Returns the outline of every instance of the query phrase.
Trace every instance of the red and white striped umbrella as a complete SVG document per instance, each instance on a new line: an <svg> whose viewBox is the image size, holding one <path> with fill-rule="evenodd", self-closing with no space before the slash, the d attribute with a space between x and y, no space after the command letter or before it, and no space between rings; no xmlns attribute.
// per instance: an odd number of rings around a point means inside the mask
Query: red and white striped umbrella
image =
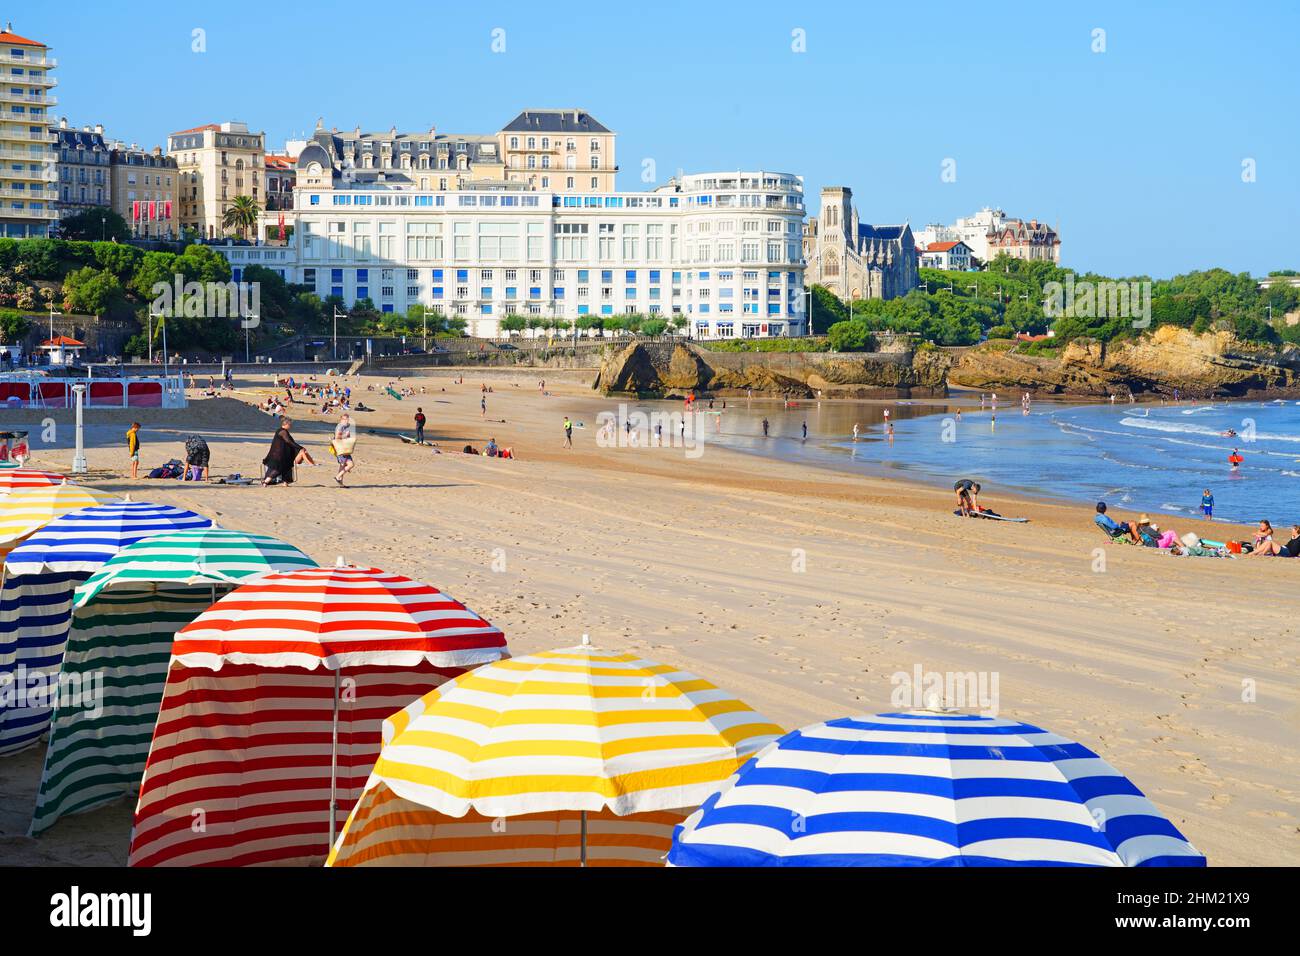
<svg viewBox="0 0 1300 956"><path fill-rule="evenodd" d="M508 657L504 633L433 586L377 569L339 566L263 574L231 592L177 633L136 810L129 861L133 867L320 863L332 843L341 812L346 816L358 797L380 750L382 721L466 668Z"/></svg>
<svg viewBox="0 0 1300 956"><path fill-rule="evenodd" d="M56 473L32 469L20 469L0 469L0 497L6 496L14 489L52 486L61 484L66 480L65 476Z"/></svg>
<svg viewBox="0 0 1300 956"><path fill-rule="evenodd" d="M438 667L471 667L500 659L506 643L502 632L454 599L430 585L374 568L338 566L263 575L231 592L176 634L172 656L185 666L219 670L223 663L333 670L363 665L414 666L424 661Z"/></svg>

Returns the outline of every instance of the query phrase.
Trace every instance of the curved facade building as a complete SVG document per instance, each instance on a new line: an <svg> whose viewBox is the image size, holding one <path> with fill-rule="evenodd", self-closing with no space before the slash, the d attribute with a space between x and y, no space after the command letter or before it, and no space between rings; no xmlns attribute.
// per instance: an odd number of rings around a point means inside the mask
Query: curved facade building
<svg viewBox="0 0 1300 956"><path fill-rule="evenodd" d="M646 192L565 192L538 190L506 180L421 185L418 178L389 173L386 167L347 163L335 148L332 133L327 141L311 142L299 155L293 208L283 214L294 229L288 246L218 246L237 272L251 263L277 270L289 281L309 285L320 297L338 296L347 304L369 298L380 311L404 313L417 304L463 319L470 335L497 336L502 316L608 317L632 313L681 320L695 337L803 335L803 270L800 241L804 211L801 179L791 174L760 171L693 174Z"/></svg>

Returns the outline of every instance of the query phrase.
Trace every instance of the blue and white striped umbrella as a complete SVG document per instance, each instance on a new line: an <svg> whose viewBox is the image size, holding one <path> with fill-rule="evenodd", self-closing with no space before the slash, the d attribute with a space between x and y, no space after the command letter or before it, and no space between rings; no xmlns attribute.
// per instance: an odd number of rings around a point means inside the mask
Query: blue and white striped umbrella
<svg viewBox="0 0 1300 956"><path fill-rule="evenodd" d="M163 532L210 527L213 521L187 509L142 502L116 501L69 512L42 527L6 556L0 596L0 682L12 685L5 699L0 699L0 754L14 752L34 743L48 727L57 685L70 625L72 604L76 587L125 546Z"/></svg>
<svg viewBox="0 0 1300 956"><path fill-rule="evenodd" d="M786 734L752 758L676 830L668 862L680 866L1205 866L1203 857L1128 779L1084 746L1034 726L1005 719L974 716L901 713L832 720Z"/></svg>
<svg viewBox="0 0 1300 956"><path fill-rule="evenodd" d="M69 512L43 526L10 552L5 560L5 574L10 575L29 575L47 572L92 573L126 546L163 532L212 527L213 521L199 514L182 508L145 502L116 501Z"/></svg>

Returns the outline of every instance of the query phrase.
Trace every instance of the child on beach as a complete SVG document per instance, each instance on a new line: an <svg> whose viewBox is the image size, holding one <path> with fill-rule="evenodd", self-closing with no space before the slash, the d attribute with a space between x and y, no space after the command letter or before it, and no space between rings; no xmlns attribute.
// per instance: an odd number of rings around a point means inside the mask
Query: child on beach
<svg viewBox="0 0 1300 956"><path fill-rule="evenodd" d="M355 444L355 436L352 423L348 414L344 413L337 424L335 430L332 444L339 468L334 480L340 487L344 486L343 477L355 468L353 456L353 452Z"/></svg>
<svg viewBox="0 0 1300 956"><path fill-rule="evenodd" d="M414 417L416 436L416 442L421 445L424 444L424 429L427 419L423 412L422 407L417 407L417 411Z"/></svg>
<svg viewBox="0 0 1300 956"><path fill-rule="evenodd" d="M140 457L139 430L141 426L139 422L133 422L126 434L126 439L131 465L131 479L137 479Z"/></svg>
<svg viewBox="0 0 1300 956"><path fill-rule="evenodd" d="M1214 501L1214 496L1208 488L1203 491L1201 503L1204 518L1209 521L1212 517Z"/></svg>

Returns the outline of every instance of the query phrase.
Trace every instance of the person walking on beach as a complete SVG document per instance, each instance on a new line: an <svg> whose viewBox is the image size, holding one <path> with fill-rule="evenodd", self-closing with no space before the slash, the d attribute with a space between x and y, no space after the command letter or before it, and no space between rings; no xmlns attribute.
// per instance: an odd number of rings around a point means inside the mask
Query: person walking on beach
<svg viewBox="0 0 1300 956"><path fill-rule="evenodd" d="M130 477L134 479L138 478L138 473L140 457L140 451L139 430L141 426L139 422L133 422L126 433L126 441L131 464L131 472Z"/></svg>
<svg viewBox="0 0 1300 956"><path fill-rule="evenodd" d="M345 412L341 417L335 428L333 442L334 453L339 466L339 470L334 479L340 487L344 486L343 477L355 468L353 453L355 444L355 437L353 425L349 415Z"/></svg>
<svg viewBox="0 0 1300 956"><path fill-rule="evenodd" d="M565 436L564 448L573 448L572 441L573 424L570 418L567 415L564 419L563 425Z"/></svg>
<svg viewBox="0 0 1300 956"><path fill-rule="evenodd" d="M486 414L486 398L484 394L481 398L480 407L481 405L481 417L485 418Z"/></svg>
<svg viewBox="0 0 1300 956"><path fill-rule="evenodd" d="M765 438L769 436L769 421L765 416L762 420L762 427L763 433Z"/></svg>
<svg viewBox="0 0 1300 956"><path fill-rule="evenodd" d="M1211 520L1212 516L1214 501L1214 497L1209 488L1205 488L1203 492L1201 503L1203 515L1206 520Z"/></svg>
<svg viewBox="0 0 1300 956"><path fill-rule="evenodd" d="M807 424L805 420L802 424L802 440L806 441L807 437Z"/></svg>
<svg viewBox="0 0 1300 956"><path fill-rule="evenodd" d="M424 444L424 430L427 419L421 407L417 407L417 411L414 417L416 436L416 442L421 445Z"/></svg>

